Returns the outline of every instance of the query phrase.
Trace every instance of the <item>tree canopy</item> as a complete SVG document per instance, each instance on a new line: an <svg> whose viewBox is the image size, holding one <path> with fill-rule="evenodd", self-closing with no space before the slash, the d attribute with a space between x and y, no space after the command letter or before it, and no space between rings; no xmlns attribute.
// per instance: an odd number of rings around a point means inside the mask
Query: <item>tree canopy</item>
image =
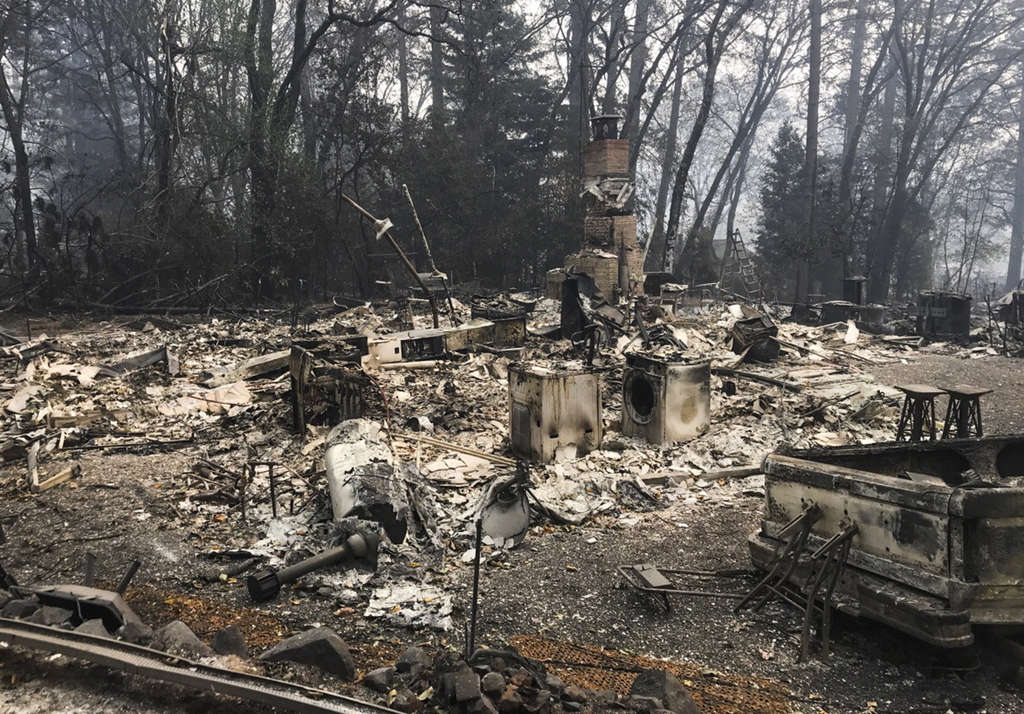
<svg viewBox="0 0 1024 714"><path fill-rule="evenodd" d="M394 274L393 261L366 219L351 209L344 194L394 223L393 233L422 271L441 270L454 282L487 289L534 286L582 241L581 161L592 115L620 113L636 183L635 206L649 269L667 269L690 283L714 280L723 236L738 228L757 234L755 261L781 300L809 292L838 297L843 276L867 274L874 300L904 299L925 288L976 290L1019 281L1024 241L1024 16L1019 0L857 0L845 3L738 0L560 0L543 7L506 0L456 3L403 0L248 0L4 0L0 5L0 232L3 237L0 295L86 305L167 307L188 303L309 300L339 294L367 297Z"/></svg>

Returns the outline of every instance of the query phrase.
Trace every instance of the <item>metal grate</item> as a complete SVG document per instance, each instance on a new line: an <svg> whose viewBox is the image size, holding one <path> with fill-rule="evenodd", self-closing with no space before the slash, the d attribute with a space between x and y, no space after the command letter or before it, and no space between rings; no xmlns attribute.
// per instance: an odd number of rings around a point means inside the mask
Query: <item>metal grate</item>
<svg viewBox="0 0 1024 714"><path fill-rule="evenodd" d="M531 635L513 637L511 644L525 657L541 661L566 683L595 690L612 690L623 696L627 695L637 674L644 669L664 669L676 675L688 689L703 714L781 714L792 711L792 694L783 684L770 680L709 670L695 663L663 660L650 657L631 655L607 649L558 642Z"/></svg>

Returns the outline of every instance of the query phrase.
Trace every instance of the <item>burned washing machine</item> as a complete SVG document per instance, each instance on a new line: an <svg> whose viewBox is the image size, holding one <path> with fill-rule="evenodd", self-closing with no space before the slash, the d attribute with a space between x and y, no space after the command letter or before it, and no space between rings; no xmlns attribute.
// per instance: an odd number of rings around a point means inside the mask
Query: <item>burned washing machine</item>
<svg viewBox="0 0 1024 714"><path fill-rule="evenodd" d="M667 358L650 354L629 354L623 381L623 402L622 433L627 436L640 436L655 444L689 441L703 434L710 425L710 366L709 362L689 363L674 355Z"/></svg>

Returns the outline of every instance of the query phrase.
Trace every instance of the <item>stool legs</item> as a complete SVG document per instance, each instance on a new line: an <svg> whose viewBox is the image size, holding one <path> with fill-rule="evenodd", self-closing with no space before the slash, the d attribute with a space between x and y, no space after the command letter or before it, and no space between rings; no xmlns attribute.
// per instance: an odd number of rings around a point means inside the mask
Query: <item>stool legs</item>
<svg viewBox="0 0 1024 714"><path fill-rule="evenodd" d="M946 439L949 438L954 422L954 420L958 414L958 400L952 394L950 396L944 421L944 425L942 433L942 439Z"/></svg>
<svg viewBox="0 0 1024 714"><path fill-rule="evenodd" d="M980 397L955 397L951 395L947 410L946 421L943 431L943 438L949 438L951 434L956 438L969 438L973 436L979 437L983 436L983 430L981 416Z"/></svg>
<svg viewBox="0 0 1024 714"><path fill-rule="evenodd" d="M904 402L897 430L896 441L904 441L909 421L909 441L921 441L926 427L928 430L929 440L937 439L934 398L924 397L912 397L908 395Z"/></svg>
<svg viewBox="0 0 1024 714"><path fill-rule="evenodd" d="M898 442L905 440L905 429L912 410L912 400L910 396L906 396L902 407L897 429L896 440Z"/></svg>

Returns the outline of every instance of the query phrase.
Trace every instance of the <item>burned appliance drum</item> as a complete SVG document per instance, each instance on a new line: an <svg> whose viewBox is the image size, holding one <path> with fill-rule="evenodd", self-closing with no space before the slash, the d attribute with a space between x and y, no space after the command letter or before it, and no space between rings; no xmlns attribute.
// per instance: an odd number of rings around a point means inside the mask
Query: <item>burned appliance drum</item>
<svg viewBox="0 0 1024 714"><path fill-rule="evenodd" d="M801 450L784 447L764 459L765 506L761 529L749 539L754 565L767 570L780 542L779 531L808 505L815 504L823 516L814 524L806 547L811 552L836 533L845 517L859 526L835 596L840 610L880 621L938 647L960 647L973 643L972 624L1024 625L1024 476L1024 434L943 442L897 443ZM797 582L806 585L806 557L795 575Z"/></svg>
<svg viewBox="0 0 1024 714"><path fill-rule="evenodd" d="M708 429L710 421L710 363L691 364L654 359L639 355L632 355L627 358L627 366L623 381L623 433L628 436L641 436L656 444L687 441L698 437Z"/></svg>

